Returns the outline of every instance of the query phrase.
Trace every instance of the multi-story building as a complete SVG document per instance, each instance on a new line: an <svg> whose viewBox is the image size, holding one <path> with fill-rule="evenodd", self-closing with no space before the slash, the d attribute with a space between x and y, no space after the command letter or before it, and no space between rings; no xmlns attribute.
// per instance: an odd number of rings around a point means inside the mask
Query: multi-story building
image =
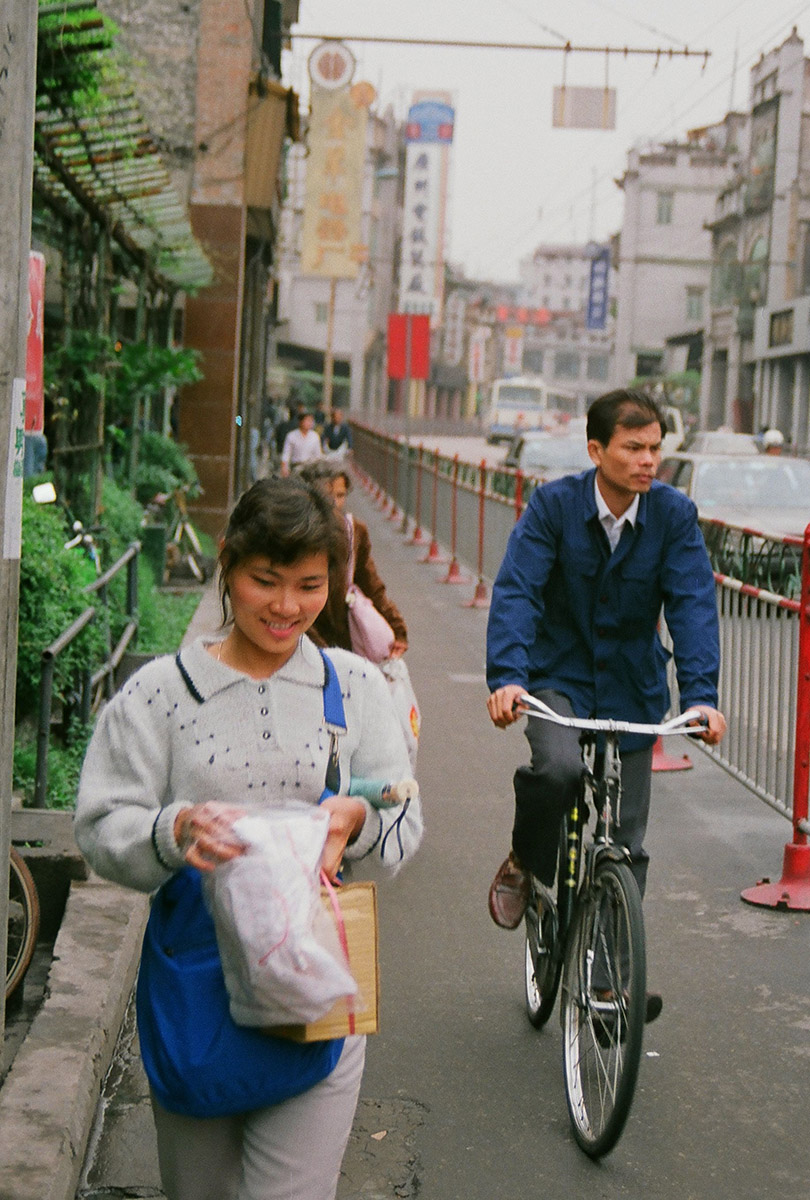
<svg viewBox="0 0 810 1200"><path fill-rule="evenodd" d="M725 423L749 432L768 424L778 427L793 444L805 449L809 442L810 374L810 61L804 55L803 41L794 30L784 43L759 59L750 73L750 109L744 151L718 196L709 226L712 239L713 266L711 308L707 322L700 422L709 429Z"/></svg>
<svg viewBox="0 0 810 1200"><path fill-rule="evenodd" d="M630 149L626 169L618 184L625 194L622 227L614 249L617 269L615 343L611 374L611 386L623 386L635 378L661 375L664 365L665 346L669 338L690 333L699 335L705 321L712 264L712 238L705 225L712 215L716 196L727 176L729 160L739 152L738 134L744 119L732 113L720 124L690 132L684 140Z"/></svg>
<svg viewBox="0 0 810 1200"><path fill-rule="evenodd" d="M519 303L531 309L542 309L555 313L569 313L584 312L587 303L591 261L591 254L588 246L579 244L542 244L519 263L520 285L518 291Z"/></svg>

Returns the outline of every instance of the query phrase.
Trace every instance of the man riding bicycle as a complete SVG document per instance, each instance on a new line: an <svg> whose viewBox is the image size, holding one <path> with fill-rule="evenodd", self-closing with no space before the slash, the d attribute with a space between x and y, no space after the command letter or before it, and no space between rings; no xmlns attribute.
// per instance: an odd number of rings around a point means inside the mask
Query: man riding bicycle
<svg viewBox="0 0 810 1200"><path fill-rule="evenodd" d="M656 631L662 607L672 640L682 709L699 708L708 725L698 736L715 745L725 734L725 720L716 707L719 663L718 620L713 575L692 501L671 487L655 480L666 425L656 404L643 393L623 389L604 394L589 407L587 422L588 451L595 469L537 487L513 531L493 589L487 637L488 712L495 726L505 729L522 715L515 704L524 692L531 693L562 714L658 723L668 709L667 656ZM531 765L519 767L514 776L515 810L511 853L497 872L489 891L489 911L496 925L512 930L520 924L529 901L530 873L549 888L555 879L560 821L576 798L583 769L577 731L530 720L525 731L531 750ZM649 811L653 738L626 734L622 739L622 819L615 840L628 849L634 875L643 896L648 858L643 846ZM647 1020L661 1012L660 996L648 997Z"/></svg>

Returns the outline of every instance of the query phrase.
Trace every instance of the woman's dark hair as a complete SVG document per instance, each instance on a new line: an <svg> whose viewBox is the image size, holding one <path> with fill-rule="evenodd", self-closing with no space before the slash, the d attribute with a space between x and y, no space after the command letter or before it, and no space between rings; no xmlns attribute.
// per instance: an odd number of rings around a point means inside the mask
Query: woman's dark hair
<svg viewBox="0 0 810 1200"><path fill-rule="evenodd" d="M240 497L230 517L219 554L220 578L220 596L223 613L227 620L226 600L231 573L244 560L255 555L265 556L273 563L289 565L308 555L322 552L326 553L330 573L345 571L347 545L344 523L327 495L318 488L297 476L261 479Z"/></svg>
<svg viewBox="0 0 810 1200"><path fill-rule="evenodd" d="M662 439L666 434L666 426L664 418L656 402L643 392L632 389L617 389L601 396L590 405L587 415L587 440L597 440L603 447L608 445L617 427L630 429L641 428L654 422L658 423L661 429Z"/></svg>
<svg viewBox="0 0 810 1200"><path fill-rule="evenodd" d="M339 478L343 479L346 484L347 492L351 490L352 484L348 472L336 463L325 460L318 460L307 464L299 469L298 474L309 483L319 486L327 485Z"/></svg>

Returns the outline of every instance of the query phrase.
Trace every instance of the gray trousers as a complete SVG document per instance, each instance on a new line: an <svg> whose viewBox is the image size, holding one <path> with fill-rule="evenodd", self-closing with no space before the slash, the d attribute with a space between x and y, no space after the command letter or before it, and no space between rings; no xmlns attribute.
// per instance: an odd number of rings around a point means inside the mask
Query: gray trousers
<svg viewBox="0 0 810 1200"><path fill-rule="evenodd" d="M554 883L561 822L577 795L583 771L578 731L527 716L525 733L531 749L531 765L517 769L514 780L516 808L512 839L513 850L523 866L549 887ZM652 751L651 747L622 754L621 825L613 831L615 841L628 849L635 878L642 896L645 890L648 856L643 847L649 813L651 785ZM563 716L575 715L568 699L559 693L546 689L534 694Z"/></svg>
<svg viewBox="0 0 810 1200"><path fill-rule="evenodd" d="M282 1103L235 1117L200 1119L169 1113L152 1097L161 1179L167 1200L334 1200L343 1156L349 1138L360 1089L365 1057L365 1036L347 1037L343 1052L332 1074L305 1092Z"/></svg>

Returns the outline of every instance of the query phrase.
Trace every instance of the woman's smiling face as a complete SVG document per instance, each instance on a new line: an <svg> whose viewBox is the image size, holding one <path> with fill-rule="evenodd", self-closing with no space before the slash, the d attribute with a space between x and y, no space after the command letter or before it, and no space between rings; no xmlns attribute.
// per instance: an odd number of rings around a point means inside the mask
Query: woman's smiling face
<svg viewBox="0 0 810 1200"><path fill-rule="evenodd" d="M294 653L300 637L310 628L326 602L328 595L328 559L326 551L306 555L288 565L276 564L264 555L252 555L233 568L228 577L228 593L233 619L232 637L241 643L240 652L256 666L262 665L268 675L283 665Z"/></svg>

